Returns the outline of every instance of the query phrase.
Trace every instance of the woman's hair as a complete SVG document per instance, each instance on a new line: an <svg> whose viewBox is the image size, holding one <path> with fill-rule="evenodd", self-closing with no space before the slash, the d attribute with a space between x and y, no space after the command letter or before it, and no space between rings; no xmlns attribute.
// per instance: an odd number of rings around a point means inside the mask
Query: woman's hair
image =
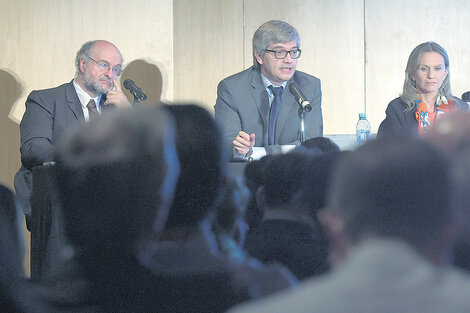
<svg viewBox="0 0 470 313"><path fill-rule="evenodd" d="M407 104L406 112L412 110L415 106L416 101L421 98L416 86L416 82L410 77L417 71L422 53L427 52L436 52L443 56L446 69L448 73L440 88L440 92L448 99L452 99L449 68L449 58L447 53L443 47L436 43L431 41L429 41L420 44L413 49L408 59L407 66L405 72L405 78L403 92L400 97L403 102Z"/></svg>

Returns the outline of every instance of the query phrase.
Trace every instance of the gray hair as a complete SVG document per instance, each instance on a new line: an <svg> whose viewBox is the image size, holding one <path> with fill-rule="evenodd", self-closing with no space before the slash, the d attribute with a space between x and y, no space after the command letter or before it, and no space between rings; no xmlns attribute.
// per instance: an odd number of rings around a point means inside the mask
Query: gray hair
<svg viewBox="0 0 470 313"><path fill-rule="evenodd" d="M76 78L81 73L80 66L80 60L83 59L87 59L90 54L92 49L96 43L98 41L96 40L92 41L89 41L83 44L79 50L78 51L75 59L76 73Z"/></svg>
<svg viewBox="0 0 470 313"><path fill-rule="evenodd" d="M435 42L429 41L421 44L414 48L409 57L405 72L406 73L403 90L403 93L400 97L403 102L407 104L407 108L406 111L411 111L415 106L416 101L421 98L417 89L415 81L411 77L418 69L421 56L424 52L436 52L442 55L444 59L445 67L448 73L440 88L440 92L448 99L452 99L449 68L449 58L445 49Z"/></svg>
<svg viewBox="0 0 470 313"><path fill-rule="evenodd" d="M300 48L300 37L297 31L294 27L287 23L279 20L271 20L261 25L255 32L253 38L253 64L254 68L258 70L260 65L256 59L256 54L264 55L265 51L269 46L274 43L285 43L293 41L297 43L298 48Z"/></svg>

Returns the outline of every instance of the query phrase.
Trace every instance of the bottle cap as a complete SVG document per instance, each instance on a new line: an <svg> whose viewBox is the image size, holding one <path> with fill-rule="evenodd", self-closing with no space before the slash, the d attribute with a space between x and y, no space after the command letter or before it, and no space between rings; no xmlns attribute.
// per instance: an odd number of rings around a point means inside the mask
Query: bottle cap
<svg viewBox="0 0 470 313"><path fill-rule="evenodd" d="M359 118L361 119L365 119L366 118L366 114L364 113L359 113Z"/></svg>

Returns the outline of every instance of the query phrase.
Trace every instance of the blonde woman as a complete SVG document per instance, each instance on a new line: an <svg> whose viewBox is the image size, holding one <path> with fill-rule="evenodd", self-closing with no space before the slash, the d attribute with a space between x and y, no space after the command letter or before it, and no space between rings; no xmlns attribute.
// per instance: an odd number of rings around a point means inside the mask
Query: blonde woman
<svg viewBox="0 0 470 313"><path fill-rule="evenodd" d="M377 137L380 138L399 135L404 136L422 136L426 134L434 121L451 112L459 110L468 110L468 104L451 95L449 68L449 58L447 52L439 44L430 41L418 45L410 54L405 72L406 74L402 95L390 102L386 110L386 118L381 124L378 131Z"/></svg>

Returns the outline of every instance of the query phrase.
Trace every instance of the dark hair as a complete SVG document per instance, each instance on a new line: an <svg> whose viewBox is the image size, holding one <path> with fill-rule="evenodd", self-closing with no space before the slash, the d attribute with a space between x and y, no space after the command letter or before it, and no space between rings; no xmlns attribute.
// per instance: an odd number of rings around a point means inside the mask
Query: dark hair
<svg viewBox="0 0 470 313"><path fill-rule="evenodd" d="M274 155L264 155L261 159L252 161L247 164L244 170L244 175L245 183L251 193L250 198L248 202L246 211L245 216L245 220L248 225L250 230L254 229L259 223L263 217L263 213L262 209L258 207L256 200L256 192L260 186L264 185L264 169L266 164L270 158L274 157Z"/></svg>
<svg viewBox="0 0 470 313"><path fill-rule="evenodd" d="M330 139L325 137L314 137L316 138L311 138L301 143L301 145L297 147L294 151L309 151L315 155L319 155L325 153L333 152L337 152L341 150L340 149L338 145Z"/></svg>
<svg viewBox="0 0 470 313"><path fill-rule="evenodd" d="M343 151L345 152L336 151L313 157L306 162L301 176L298 178L297 185L299 192L298 196L295 199L294 205L300 208L304 208L304 212L308 213L312 218L316 219L318 211L325 207L326 203L328 189L333 171L339 160L350 153L350 151Z"/></svg>
<svg viewBox="0 0 470 313"><path fill-rule="evenodd" d="M307 215L316 220L317 212L325 206L327 195L327 190L333 170L339 159L351 152L332 152L317 156L300 153L290 153L276 156L266 164L265 175L265 202L269 208L288 205L292 209Z"/></svg>
<svg viewBox="0 0 470 313"><path fill-rule="evenodd" d="M307 154L293 153L276 155L268 160L264 169L264 174L265 204L270 208L291 204L295 201L294 197L298 197L299 181L303 175L306 164L311 157Z"/></svg>
<svg viewBox="0 0 470 313"><path fill-rule="evenodd" d="M246 184L250 189L255 188L259 186L264 184L264 178L263 174L266 163L275 156L271 154L272 155L266 155L261 158L257 160L254 160L246 164L244 171L244 175Z"/></svg>
<svg viewBox="0 0 470 313"><path fill-rule="evenodd" d="M357 240L366 234L397 237L404 239L419 248L423 248L443 226L450 220L453 213L450 199L452 188L449 173L448 165L444 158L431 145L420 140L409 138L389 138L382 140L373 140L362 146L339 162L332 180L331 190L327 206L336 211L344 219L346 230L353 240Z"/></svg>
<svg viewBox="0 0 470 313"><path fill-rule="evenodd" d="M219 194L225 171L225 159L221 131L216 122L208 111L199 106L191 104L179 105L165 105L165 107L174 118L176 123L176 147L181 166L181 170L176 187L173 205L170 210L167 222L167 227L178 226L194 226L214 208L215 202Z"/></svg>

